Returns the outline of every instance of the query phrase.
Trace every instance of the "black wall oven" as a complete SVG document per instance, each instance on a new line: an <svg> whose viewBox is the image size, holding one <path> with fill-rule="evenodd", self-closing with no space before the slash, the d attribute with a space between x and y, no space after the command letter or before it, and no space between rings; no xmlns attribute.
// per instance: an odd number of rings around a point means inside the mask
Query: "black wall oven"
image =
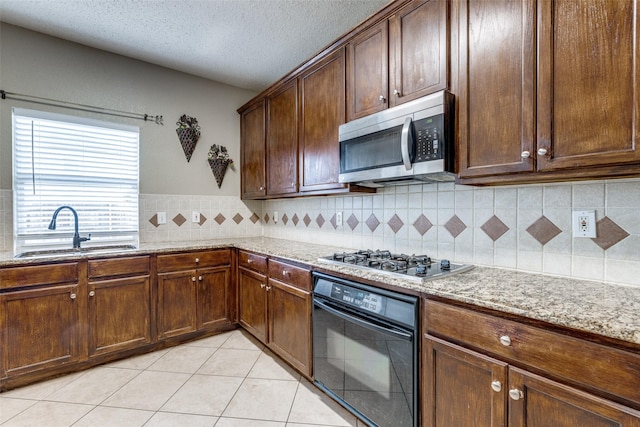
<svg viewBox="0 0 640 427"><path fill-rule="evenodd" d="M313 334L314 382L322 389L344 406L371 426L386 427L416 427L418 422L417 410L418 368L418 299L413 297L314 272Z"/></svg>

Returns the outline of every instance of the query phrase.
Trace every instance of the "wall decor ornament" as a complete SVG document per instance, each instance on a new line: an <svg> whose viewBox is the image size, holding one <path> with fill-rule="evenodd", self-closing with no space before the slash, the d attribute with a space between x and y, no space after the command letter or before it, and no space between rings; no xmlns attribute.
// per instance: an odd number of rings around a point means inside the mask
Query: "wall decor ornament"
<svg viewBox="0 0 640 427"><path fill-rule="evenodd" d="M208 161L217 183L218 187L220 188L222 184L228 166L233 164L233 160L231 159L225 146L219 146L215 144L210 147L208 154Z"/></svg>
<svg viewBox="0 0 640 427"><path fill-rule="evenodd" d="M182 115L176 123L178 127L176 131L184 152L187 161L189 162L201 133L200 131L200 127L195 117L191 117L187 115Z"/></svg>

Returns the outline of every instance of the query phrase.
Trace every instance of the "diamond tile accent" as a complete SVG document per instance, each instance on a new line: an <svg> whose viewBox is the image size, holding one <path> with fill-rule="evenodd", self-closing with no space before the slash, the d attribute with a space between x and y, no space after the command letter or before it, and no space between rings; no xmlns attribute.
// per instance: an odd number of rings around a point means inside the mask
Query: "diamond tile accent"
<svg viewBox="0 0 640 427"><path fill-rule="evenodd" d="M597 237L592 240L605 251L620 242L630 235L630 234L619 226L619 225L606 216L596 223L596 231Z"/></svg>
<svg viewBox="0 0 640 427"><path fill-rule="evenodd" d="M148 220L155 228L159 227L158 219L157 214L155 214Z"/></svg>
<svg viewBox="0 0 640 427"><path fill-rule="evenodd" d="M232 219L236 224L240 224L244 219L242 215L238 213L236 213Z"/></svg>
<svg viewBox="0 0 640 427"><path fill-rule="evenodd" d="M200 214L200 220L198 224L201 226L208 220L201 212Z"/></svg>
<svg viewBox="0 0 640 427"><path fill-rule="evenodd" d="M286 212L282 217L282 221L284 224L285 226L288 223L289 219L287 215L286 216Z"/></svg>
<svg viewBox="0 0 640 427"><path fill-rule="evenodd" d="M542 216L525 230L540 243L541 243L543 246L563 231L559 228L552 222L544 216Z"/></svg>
<svg viewBox="0 0 640 427"><path fill-rule="evenodd" d="M404 225L403 221L400 218L397 214L394 214L394 215L387 223L394 233L397 233Z"/></svg>
<svg viewBox="0 0 640 427"><path fill-rule="evenodd" d="M447 231L455 238L463 232L467 227L461 219L455 214L444 226Z"/></svg>
<svg viewBox="0 0 640 427"><path fill-rule="evenodd" d="M219 213L214 219L214 221L220 225L227 219L221 214L223 213Z"/></svg>
<svg viewBox="0 0 640 427"><path fill-rule="evenodd" d="M316 217L316 222L319 228L322 228L323 224L324 226L325 221L324 216L323 218L322 214L319 214L317 218Z"/></svg>
<svg viewBox="0 0 640 427"><path fill-rule="evenodd" d="M495 215L494 215L482 225L481 228L494 242L497 240L509 230L509 227L505 224Z"/></svg>
<svg viewBox="0 0 640 427"><path fill-rule="evenodd" d="M250 218L249 218L251 222L255 224L256 222L260 220L260 217L254 212Z"/></svg>
<svg viewBox="0 0 640 427"><path fill-rule="evenodd" d="M351 214L347 221L347 223L351 229L352 231L356 228L359 223L359 221L355 215L353 214Z"/></svg>
<svg viewBox="0 0 640 427"><path fill-rule="evenodd" d="M330 222L334 229L337 229L337 225L336 214L335 214L331 217Z"/></svg>
<svg viewBox="0 0 640 427"><path fill-rule="evenodd" d="M267 214L265 214L264 218L263 218L265 223L268 224L270 219L269 215Z"/></svg>
<svg viewBox="0 0 640 427"><path fill-rule="evenodd" d="M299 216L298 218L297 214L293 214L295 215L292 218L292 222L293 222L296 227L299 221Z"/></svg>
<svg viewBox="0 0 640 427"><path fill-rule="evenodd" d="M184 224L187 220L182 214L178 214L171 220L179 227Z"/></svg>
<svg viewBox="0 0 640 427"><path fill-rule="evenodd" d="M304 224L308 227L312 220L311 219L308 214L305 214L304 218L303 219Z"/></svg>
<svg viewBox="0 0 640 427"><path fill-rule="evenodd" d="M414 227L422 237L423 236L427 231L433 227L433 225L429 220L424 214L421 214L416 220L413 224Z"/></svg>
<svg viewBox="0 0 640 427"><path fill-rule="evenodd" d="M371 232L374 232L380 224L380 222L376 216L372 213L368 218L366 221L366 225L367 225Z"/></svg>

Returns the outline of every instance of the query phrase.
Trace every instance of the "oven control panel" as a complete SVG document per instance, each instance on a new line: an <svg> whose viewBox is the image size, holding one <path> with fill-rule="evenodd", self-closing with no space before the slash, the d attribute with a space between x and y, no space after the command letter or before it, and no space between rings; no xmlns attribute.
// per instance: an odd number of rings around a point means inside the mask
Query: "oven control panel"
<svg viewBox="0 0 640 427"><path fill-rule="evenodd" d="M382 314L384 309L384 304L387 300L382 296L340 284L333 284L332 287L330 296L334 299L367 311L378 314Z"/></svg>

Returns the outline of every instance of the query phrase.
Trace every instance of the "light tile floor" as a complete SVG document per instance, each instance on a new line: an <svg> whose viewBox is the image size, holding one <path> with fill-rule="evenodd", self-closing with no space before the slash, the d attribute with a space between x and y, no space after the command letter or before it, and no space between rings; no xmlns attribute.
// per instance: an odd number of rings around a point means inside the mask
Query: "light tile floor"
<svg viewBox="0 0 640 427"><path fill-rule="evenodd" d="M266 349L250 335L240 329L230 332L147 354L119 361L62 377L6 392L0 394L0 425L4 427L27 426L69 426L166 427L170 426L211 427L309 427L361 426L355 417L334 402Z"/></svg>

